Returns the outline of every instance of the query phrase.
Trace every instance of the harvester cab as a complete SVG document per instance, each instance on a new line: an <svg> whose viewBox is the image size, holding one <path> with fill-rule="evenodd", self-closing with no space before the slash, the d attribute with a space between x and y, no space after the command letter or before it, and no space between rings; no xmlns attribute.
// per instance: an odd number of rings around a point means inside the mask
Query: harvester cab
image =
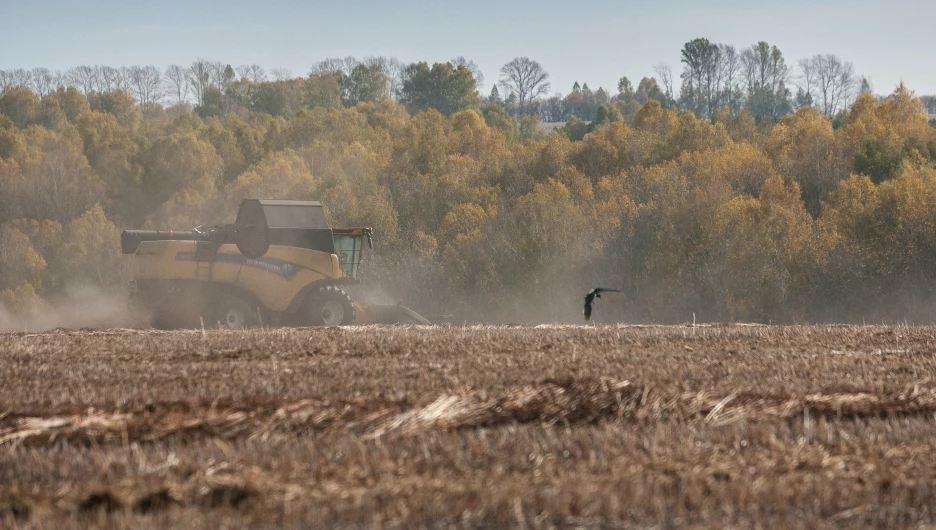
<svg viewBox="0 0 936 530"><path fill-rule="evenodd" d="M235 223L177 231L124 230L121 235L122 253L132 255L133 295L152 312L154 326L164 328L211 326L216 324L230 328L244 328L263 323L271 325L339 325L409 321L428 324L424 318L403 306L376 306L352 301L344 287L357 283L358 268L362 261L365 241L372 249L371 228L329 228L322 204L316 201L300 201L247 199L241 204Z"/></svg>

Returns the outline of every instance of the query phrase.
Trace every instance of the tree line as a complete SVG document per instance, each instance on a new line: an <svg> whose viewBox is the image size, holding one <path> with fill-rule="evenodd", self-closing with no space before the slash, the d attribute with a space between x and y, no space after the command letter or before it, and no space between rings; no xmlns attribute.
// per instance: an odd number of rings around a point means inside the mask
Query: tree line
<svg viewBox="0 0 936 530"><path fill-rule="evenodd" d="M589 122L601 106L612 106L626 119L633 119L639 106L652 98L667 107L690 111L707 118L723 106L736 111L744 108L757 119L777 119L805 106L812 106L828 117L838 116L859 94L872 92L871 80L856 73L852 64L833 54L818 54L790 64L778 48L762 41L743 49L698 38L684 44L680 54L683 69L677 81L666 63L654 67L654 75L644 77L635 85L623 75L614 89L575 83L568 94L550 93L549 73L535 60L520 56L502 66L500 76L487 95L481 92L485 78L474 62L461 56L444 63L404 63L397 58L384 56L329 58L312 65L306 78L295 78L290 71L280 68L268 72L256 64L234 67L223 62L198 59L188 66L172 65L162 70L154 66L81 66L54 72L45 68L0 70L0 86L26 87L42 98L61 87L73 87L85 95L123 90L142 106L192 104L200 115L253 111L287 116L312 106L351 106L362 101L377 101L389 97L404 104L411 112L433 108L446 115L492 103L502 106L513 118L535 114L544 122L565 122L574 117ZM925 96L920 99L931 114L936 114L936 96Z"/></svg>
<svg viewBox="0 0 936 530"><path fill-rule="evenodd" d="M662 322L733 320L775 322L888 320L932 321L936 272L936 135L920 99L902 85L882 99L865 92L833 116L810 104L778 118L758 118L749 105L720 105L708 116L680 108L665 82L619 83L619 94L597 105L589 123L576 116L561 130L543 132L535 115L516 112L467 88L478 79L469 61L403 66L395 82L380 61L340 60L320 63L308 77L256 82L226 75L219 88L210 69L197 106L145 104L122 88L101 91L62 86L43 94L9 83L0 94L0 304L10 311L27 311L78 283L120 293L127 287L127 261L117 246L119 228L179 229L232 219L240 200L253 196L323 200L333 226L374 226L377 245L362 273L394 299L403 299L422 310L466 319L576 321L582 293L598 284L623 287L625 296L602 307L599 318ZM534 80L524 72L524 106L541 101ZM600 97L583 84L573 90L576 102ZM707 88L705 76L682 81ZM705 91L692 101L708 102Z"/></svg>

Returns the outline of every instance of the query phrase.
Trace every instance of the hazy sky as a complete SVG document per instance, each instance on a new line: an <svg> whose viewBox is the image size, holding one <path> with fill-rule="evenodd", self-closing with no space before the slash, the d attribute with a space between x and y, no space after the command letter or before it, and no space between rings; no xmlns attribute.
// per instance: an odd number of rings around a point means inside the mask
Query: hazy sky
<svg viewBox="0 0 936 530"><path fill-rule="evenodd" d="M870 76L876 93L889 93L901 79L919 94L936 94L936 0L875 1L871 0L699 1L682 0L630 1L508 1L476 0L464 2L368 1L228 0L94 1L0 0L0 69L46 67L55 70L85 64L166 66L173 63L188 65L198 57L237 65L258 63L268 71L283 66L297 76L307 74L310 66L323 58L338 56L394 55L404 61L445 61L461 54L477 62L485 76L485 94L499 77L499 67L516 56L527 56L540 62L551 75L552 90L568 94L574 81L587 82L594 91L601 85L613 92L619 77L625 74L636 84L641 77L653 74L653 65L667 62L677 77L680 71L679 52L684 42L699 37L744 48L762 39L780 48L789 64L818 53L833 53L853 63L858 74Z"/></svg>

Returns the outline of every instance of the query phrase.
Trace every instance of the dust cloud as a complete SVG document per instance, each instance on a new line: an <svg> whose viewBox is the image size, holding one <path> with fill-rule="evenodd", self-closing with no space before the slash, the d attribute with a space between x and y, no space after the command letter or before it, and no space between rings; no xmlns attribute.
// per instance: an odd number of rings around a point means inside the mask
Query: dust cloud
<svg viewBox="0 0 936 530"><path fill-rule="evenodd" d="M89 286L72 286L64 290L64 294L46 301L38 302L21 314L14 314L0 306L0 332L46 331L58 328L78 329L85 328L123 328L147 326L147 315L140 309L134 306L125 294L106 293L98 288Z"/></svg>

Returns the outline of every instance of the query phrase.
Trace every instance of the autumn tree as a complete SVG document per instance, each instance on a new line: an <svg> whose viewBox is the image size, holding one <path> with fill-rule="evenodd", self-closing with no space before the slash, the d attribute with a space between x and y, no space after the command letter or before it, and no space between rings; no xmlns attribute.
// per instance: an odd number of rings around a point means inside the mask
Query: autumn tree
<svg viewBox="0 0 936 530"><path fill-rule="evenodd" d="M142 170L139 160L141 148L111 114L97 111L89 111L81 114L76 121L76 128L82 140L84 154L94 173L105 185L104 199L99 202L111 219L119 219L137 226L142 222L148 206L146 197L141 186Z"/></svg>
<svg viewBox="0 0 936 530"><path fill-rule="evenodd" d="M22 86L12 86L4 91L0 97L0 113L10 118L17 128L24 128L35 122L39 109L39 98L29 88Z"/></svg>
<svg viewBox="0 0 936 530"><path fill-rule="evenodd" d="M0 291L10 290L8 297L13 298L13 290L27 286L33 298L38 287L41 291L41 281L47 265L45 260L32 246L28 237L16 228L9 224L2 224L0 228L0 267L5 272L0 279Z"/></svg>
<svg viewBox="0 0 936 530"><path fill-rule="evenodd" d="M574 116L564 124L562 131L571 141L581 141L588 132L589 124L577 117Z"/></svg>
<svg viewBox="0 0 936 530"><path fill-rule="evenodd" d="M298 79L291 80L264 82L254 87L248 107L255 112L262 112L275 116L291 117L300 111L306 103L330 104L334 102L329 100L329 96L334 95L327 92L327 88L320 85L314 86L315 81Z"/></svg>
<svg viewBox="0 0 936 530"><path fill-rule="evenodd" d="M236 207L243 199L262 197L288 197L298 200L312 200L321 184L320 180L313 177L310 170L303 160L290 150L270 154L255 165L241 174L225 188L226 197L232 216Z"/></svg>
<svg viewBox="0 0 936 530"><path fill-rule="evenodd" d="M328 72L318 74L310 74L306 81L306 85L304 91L304 103L306 107L311 108L317 107L332 108L339 108L341 104L342 91L339 79L334 75Z"/></svg>
<svg viewBox="0 0 936 530"><path fill-rule="evenodd" d="M936 161L936 135L928 123L927 116L920 101L902 82L892 94L879 104L871 94L861 94L844 117L840 135L847 154L854 153L854 171L869 176L876 183L891 179L900 167L903 160L918 157Z"/></svg>
<svg viewBox="0 0 936 530"><path fill-rule="evenodd" d="M116 89L111 91L101 93L97 92L93 92L88 95L89 108L92 110L106 112L115 116L119 124L124 127L132 129L136 127L140 124L142 118L142 114L136 102L133 98L126 90Z"/></svg>
<svg viewBox="0 0 936 530"><path fill-rule="evenodd" d="M765 181L757 199L739 196L724 204L717 214L718 237L724 242L722 287L724 291L726 308L731 319L750 320L765 322L794 322L806 317L808 294L818 278L818 266L822 259L813 228L813 221L803 206L797 183L786 187L778 177Z"/></svg>
<svg viewBox="0 0 936 530"><path fill-rule="evenodd" d="M815 109L805 107L775 126L766 142L765 150L772 160L775 168L787 183L796 182L801 189L806 208L813 216L818 216L821 210L821 203L831 191L837 187L840 180L848 176L849 169L833 131L830 121L822 117Z"/></svg>
<svg viewBox="0 0 936 530"><path fill-rule="evenodd" d="M222 161L210 143L200 140L193 133L177 133L159 138L142 155L143 170L142 185L156 205L163 203L174 194L201 180L205 181L203 186L214 186L222 173Z"/></svg>
<svg viewBox="0 0 936 530"><path fill-rule="evenodd" d="M933 206L936 202L936 173L931 167L905 160L894 179L875 186L867 176L855 175L844 181L830 197L821 220L829 247L836 258L829 276L829 289L821 294L829 294L834 288L852 288L837 297L839 303L852 302L846 307L849 312L861 307L872 308L867 312L873 316L915 320L920 310L927 306L932 291L930 287L933 277L931 258L936 246L936 232Z"/></svg>
<svg viewBox="0 0 936 530"><path fill-rule="evenodd" d="M119 292L122 284L128 279L127 264L120 259L120 250L113 242L119 240L119 229L108 219L100 206L96 205L72 220L66 226L66 235L61 246L56 251L61 265L60 274L72 283L99 288L103 291Z"/></svg>
<svg viewBox="0 0 936 530"><path fill-rule="evenodd" d="M716 44L719 55L710 97L719 104L708 116L673 109L671 84L660 70L631 87L622 82L616 98L581 81L567 94L521 100L515 86L499 84L485 104L406 106L381 95L348 99L354 84L380 69L389 79L389 94L399 98L404 84L390 57L330 60L304 78L204 61L206 80L194 113L185 103L185 89L170 96L174 109L142 103L130 91L134 67L89 66L74 69L64 88L47 89L48 70L0 71L0 290L0 303L19 312L36 306L76 282L118 291L124 288L126 258L118 255L114 240L117 228L180 228L230 220L241 198L279 196L323 201L332 225L373 225L377 249L361 273L386 287L389 296L418 301L415 306L466 319L579 321L581 292L601 281L624 287L628 294L601 312L612 320L672 322L740 319L766 321L928 319L934 273L936 210L936 135L921 100L903 85L881 100L868 93L835 104L834 118L823 115L816 78L811 78L795 115L777 117L783 110L749 97L743 50ZM773 46L759 45L755 84L776 96L780 93ZM430 84L453 79L471 65L437 65L436 72L425 63L419 68ZM548 132L539 120L568 121L558 131Z"/></svg>
<svg viewBox="0 0 936 530"><path fill-rule="evenodd" d="M49 219L61 222L73 218L101 200L103 193L102 182L91 170L82 150L82 139L75 127L67 127L61 132L50 131L40 127L32 127L25 131L23 140L24 150L19 153L15 164L6 165L1 200L6 204L4 208L11 218Z"/></svg>
<svg viewBox="0 0 936 530"><path fill-rule="evenodd" d="M509 140L513 140L518 134L517 128L518 126L516 120L507 112L503 106L495 103L487 104L482 110L482 113L486 123L494 129L499 131Z"/></svg>

